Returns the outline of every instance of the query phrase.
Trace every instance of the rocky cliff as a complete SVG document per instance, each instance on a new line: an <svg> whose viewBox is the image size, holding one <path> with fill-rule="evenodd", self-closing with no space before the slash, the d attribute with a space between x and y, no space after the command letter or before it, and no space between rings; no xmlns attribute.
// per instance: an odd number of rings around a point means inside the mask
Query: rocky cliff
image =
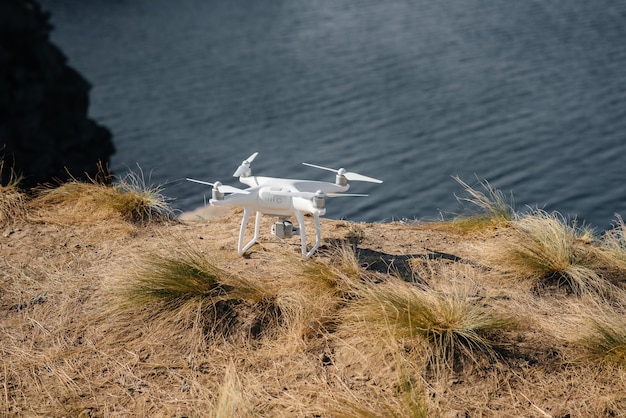
<svg viewBox="0 0 626 418"><path fill-rule="evenodd" d="M56 179L66 179L70 175L77 177L96 175L99 162L105 166L114 150L110 131L87 117L90 85L84 77L67 65L67 59L59 49L49 41L49 35L52 28L49 22L50 15L33 0L0 0L0 156L4 164L1 181L4 185L9 177L11 168L24 177L22 185L29 187Z"/></svg>

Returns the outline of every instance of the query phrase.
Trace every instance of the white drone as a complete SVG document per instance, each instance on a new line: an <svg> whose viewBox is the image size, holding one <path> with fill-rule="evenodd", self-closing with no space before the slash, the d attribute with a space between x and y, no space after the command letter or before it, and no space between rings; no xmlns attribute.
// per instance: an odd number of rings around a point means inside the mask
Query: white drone
<svg viewBox="0 0 626 418"><path fill-rule="evenodd" d="M245 190L223 184L217 181L212 183L189 178L185 180L212 186L212 197L209 202L213 206L228 206L243 207L244 211L240 229L238 244L238 253L243 254L258 241L261 214L277 216L279 220L272 225L271 233L281 239L291 237L300 232L302 258L307 259L318 249L321 242L321 231L319 217L326 213L326 197L367 196L362 194L345 194L349 187L348 181L362 181L379 183L383 181L356 173L348 172L342 168L338 170L306 163L302 164L312 167L335 172L337 177L335 183L316 181L253 176L250 165L259 153L256 152L241 163L233 175L249 187ZM307 251L306 234L304 220L304 213L310 214L314 217L316 229L316 243L311 249ZM244 246L244 236L249 218L254 210L256 213L254 237ZM299 223L297 228L287 219L294 215Z"/></svg>

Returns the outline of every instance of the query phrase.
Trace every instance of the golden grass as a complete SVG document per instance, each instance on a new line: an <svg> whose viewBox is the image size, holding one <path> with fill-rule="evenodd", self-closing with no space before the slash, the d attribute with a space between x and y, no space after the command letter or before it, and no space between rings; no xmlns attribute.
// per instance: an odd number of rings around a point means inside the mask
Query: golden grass
<svg viewBox="0 0 626 418"><path fill-rule="evenodd" d="M626 368L626 293L622 290L615 290L612 303L608 304L593 300L587 300L579 307L576 319L570 327L571 331L568 340L582 348L578 360L592 363L604 367L616 366Z"/></svg>
<svg viewBox="0 0 626 418"><path fill-rule="evenodd" d="M354 286L354 282L360 280L361 270L350 251L344 252L344 247L338 247L335 251L328 262L313 260L302 261L293 256L275 257L274 262L278 268L291 272L288 277L279 280L271 280L265 284L266 288L276 294L276 303L281 313L281 333L274 337L283 344L293 347L300 347L308 341L318 338L336 327L338 319L338 313L347 295Z"/></svg>
<svg viewBox="0 0 626 418"><path fill-rule="evenodd" d="M175 249L167 255L155 254L148 255L135 267L126 273L121 281L120 294L125 298L125 304L132 306L142 306L152 304L156 302L165 304L165 309L175 308L189 300L225 300L235 298L243 298L257 300L261 299L261 291L250 282L243 286L244 281L231 275L208 260L207 256L197 249L183 243L184 247ZM238 282L233 286L228 283Z"/></svg>
<svg viewBox="0 0 626 418"><path fill-rule="evenodd" d="M277 323L279 310L275 302L275 295L262 287L256 281L230 273L216 265L203 251L184 242L178 242L176 246L165 254L155 253L146 255L133 267L128 269L113 283L109 293L112 298L112 309L120 308L126 311L146 310L168 322L184 328L191 324L212 338L225 335L231 336L240 332L239 327L245 330L245 335L236 337L247 338L252 335L258 337L269 325Z"/></svg>
<svg viewBox="0 0 626 418"><path fill-rule="evenodd" d="M12 171L9 180L6 185L0 184L0 225L4 225L10 221L19 217L25 213L25 205L27 200L24 192L20 190L19 185L23 177L18 176ZM0 161L0 173L2 172L4 163Z"/></svg>
<svg viewBox="0 0 626 418"><path fill-rule="evenodd" d="M303 263L303 273L312 280L326 283L329 287L329 291L349 292L352 287L364 277L364 270L359 261L355 253L355 249L352 242L338 242L330 245L325 254L328 259L328 263L323 263L313 260L309 263Z"/></svg>
<svg viewBox="0 0 626 418"><path fill-rule="evenodd" d="M591 242L589 229L570 224L559 214L537 210L520 218L514 222L507 239L493 246L485 246L480 254L486 262L514 279L528 282L536 289L547 287L563 288L576 294L591 292L605 293L611 285L597 270L599 250Z"/></svg>
<svg viewBox="0 0 626 418"><path fill-rule="evenodd" d="M532 254L563 248L571 264L586 266L605 281L609 274L621 274L607 255L621 245L618 231L599 239L554 214L536 213L514 220L497 234L478 234L468 239L425 224L418 229L399 225L360 225L356 240L351 239L354 229L338 221L324 220L322 226L328 230L323 248L312 258L302 262L287 242L256 247L244 258L233 253L231 232L241 221L236 214L203 223L153 223L131 235L113 236L99 228L118 224L119 215L112 212L100 222L68 223L53 220L64 213L50 204L50 225L23 218L15 232L0 243L0 416L318 416L322 417L529 416L620 416L626 413L626 369L623 365L624 295L616 286L599 291L590 283L575 297L558 292L532 292L518 281L547 286L553 271L510 265L510 253L502 249L536 248ZM380 254L384 263L396 257L413 268L403 282L393 271L365 265ZM526 221L557 230L540 239ZM357 239L360 252L352 245Z"/></svg>
<svg viewBox="0 0 626 418"><path fill-rule="evenodd" d="M428 402L426 391L417 384L409 379L402 377L400 371L400 376L393 388L395 393L383 399L361 399L357 402L351 399L341 398L331 401L325 411L332 417L351 418L351 417L366 418L376 418L381 416L398 418L402 417L423 418L429 417Z"/></svg>
<svg viewBox="0 0 626 418"><path fill-rule="evenodd" d="M614 264L619 269L626 272L626 225L620 215L616 213L616 220L612 228L604 233L602 241L603 247L606 251L607 261Z"/></svg>
<svg viewBox="0 0 626 418"><path fill-rule="evenodd" d="M464 189L470 197L458 198L459 201L470 203L473 209L467 214L460 215L449 221L442 222L439 226L443 229L466 233L508 227L517 216L513 206L512 197L507 200L506 196L499 190L495 188L485 180L479 183L485 191L481 191L469 185L457 176L453 176L454 180L458 182Z"/></svg>
<svg viewBox="0 0 626 418"><path fill-rule="evenodd" d="M494 339L498 332L514 328L515 322L512 318L499 312L472 299L470 291L466 288L456 288L446 292L415 284L410 284L398 279L393 279L384 284L363 288L358 298L350 303L350 315L356 321L355 326L374 335L389 335L408 344L425 343L429 356L430 362L437 366L453 366L455 361L466 359L476 360L477 356L483 354L490 357L493 353Z"/></svg>
<svg viewBox="0 0 626 418"><path fill-rule="evenodd" d="M590 319L589 334L582 342L588 351L587 355L590 360L603 364L610 363L626 366L626 321L623 315Z"/></svg>
<svg viewBox="0 0 626 418"><path fill-rule="evenodd" d="M121 213L130 213L134 220L149 221L155 218L159 219L163 217L172 215L171 209L168 203L168 198L163 193L163 187L160 185L152 185L147 182L141 169L137 172L130 171L114 185L114 188L127 194L134 197L126 204L121 204L118 208Z"/></svg>
<svg viewBox="0 0 626 418"><path fill-rule="evenodd" d="M49 222L54 222L66 224L83 224L97 221L118 219L128 222L146 223L155 220L160 220L171 216L171 210L168 205L167 200L162 194L162 187L148 185L144 182L143 175L130 172L123 178L113 185L96 182L98 181L84 182L74 180L64 183L57 187L50 187L41 189L37 198L33 200L32 204L38 211L37 219Z"/></svg>
<svg viewBox="0 0 626 418"><path fill-rule="evenodd" d="M227 368L219 393L214 410L210 411L209 416L213 418L232 417L253 417L256 415L252 413L252 408L248 406L243 396L243 388L235 367L232 363Z"/></svg>

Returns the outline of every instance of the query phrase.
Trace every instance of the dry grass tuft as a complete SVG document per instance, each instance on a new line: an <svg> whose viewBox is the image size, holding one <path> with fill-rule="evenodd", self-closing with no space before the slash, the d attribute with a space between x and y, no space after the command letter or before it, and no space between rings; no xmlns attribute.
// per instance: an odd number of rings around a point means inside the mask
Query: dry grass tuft
<svg viewBox="0 0 626 418"><path fill-rule="evenodd" d="M348 291L357 282L364 278L365 273L360 261L357 257L353 243L341 241L331 245L326 254L328 258L328 263L324 264L320 263L310 263L305 266L305 271L313 277L316 271L322 280L325 280L342 291Z"/></svg>
<svg viewBox="0 0 626 418"><path fill-rule="evenodd" d="M291 271L290 275L279 282L273 281L265 285L276 294L276 302L281 313L281 324L282 332L274 337L288 346L298 347L306 341L314 339L334 330L338 321L338 313L343 304L345 297L353 287L353 282L359 280L360 274L360 267L355 266L355 261L349 258L345 260L341 257L350 257L339 249L335 254L334 261L327 262L317 259L311 259L303 262L296 258L291 256L280 259L279 264L284 271Z"/></svg>
<svg viewBox="0 0 626 418"><path fill-rule="evenodd" d="M208 416L212 418L231 417L253 417L252 409L244 399L242 383L232 362L227 369L221 386L219 390L219 394L214 408Z"/></svg>
<svg viewBox="0 0 626 418"><path fill-rule="evenodd" d="M590 334L583 342L589 353L588 357L592 360L602 364L609 363L626 365L626 322L622 316L610 317L612 318L595 319L591 320Z"/></svg>
<svg viewBox="0 0 626 418"><path fill-rule="evenodd" d="M581 359L602 366L626 366L626 319L624 315L626 310L623 304L624 292L616 292L622 296L622 301L618 301L609 305L588 301L581 308L583 313L579 315L581 319L572 333L573 338L569 338L575 343L583 348Z"/></svg>
<svg viewBox="0 0 626 418"><path fill-rule="evenodd" d="M469 195L467 198L457 198L461 201L472 204L475 210L468 215L460 215L450 221L444 222L439 226L444 230L449 229L455 231L468 233L483 230L492 230L498 228L508 227L517 216L514 210L511 197L510 203L502 192L489 184L486 180L479 182L485 192L477 190L460 179L458 176L452 177L462 186Z"/></svg>
<svg viewBox="0 0 626 418"><path fill-rule="evenodd" d="M619 269L626 272L626 225L622 217L616 214L616 221L612 229L608 230L604 235L602 240L603 248L606 250L607 260L615 265Z"/></svg>
<svg viewBox="0 0 626 418"><path fill-rule="evenodd" d="M426 391L417 384L409 379L401 379L393 387L395 396L387 396L383 399L369 398L361 399L357 402L352 399L339 398L330 403L326 409L329 416L341 418L377 418L383 416L397 418L404 417L421 418L425 418L429 417L428 401Z"/></svg>
<svg viewBox="0 0 626 418"><path fill-rule="evenodd" d="M451 289L447 292L435 290L425 286L410 284L398 279L393 279L384 284L364 287L359 298L350 303L350 315L357 323L355 325L372 335L390 334L396 339L407 343L424 342L429 353L430 362L437 366L454 366L454 363L466 359L477 360L477 356L483 354L489 356L493 355L494 337L499 331L511 329L516 323L510 318L472 299L471 293L467 288L459 287Z"/></svg>
<svg viewBox="0 0 626 418"><path fill-rule="evenodd" d="M67 224L77 224L90 223L95 221L119 219L127 222L142 223L164 219L170 216L171 212L160 186L149 186L144 181L143 175L130 172L116 184L110 185L95 181L83 182L72 180L57 187L40 189L39 196L32 202L40 212L38 218L47 222L53 222Z"/></svg>
<svg viewBox="0 0 626 418"><path fill-rule="evenodd" d="M128 199L128 203L120 205L120 212L129 214L133 220L145 221L158 220L172 215L171 209L168 203L168 198L163 195L163 187L160 185L152 185L147 182L141 169L139 169L139 173L130 171L118 182L114 186L114 188L133 197Z"/></svg>
<svg viewBox="0 0 626 418"><path fill-rule="evenodd" d="M251 281L228 273L209 260L203 252L183 243L182 246L174 250L167 255L153 254L146 256L144 260L124 275L123 287L121 290L127 305L134 306L143 306L155 303L162 303L166 309L174 309L189 300L201 300L208 299L213 300L244 299L257 302L263 299L265 293Z"/></svg>
<svg viewBox="0 0 626 418"><path fill-rule="evenodd" d="M202 251L184 243L179 243L176 249L169 251L167 255L157 254L146 255L135 267L125 272L115 283L110 291L112 309L121 308L126 311L137 311L145 308L166 320L180 325L184 327L193 321L207 333L240 337L242 333L257 338L265 327L278 321L279 311L275 303L275 296L260 286L258 282L225 271L212 262Z"/></svg>
<svg viewBox="0 0 626 418"><path fill-rule="evenodd" d="M22 177L18 176L12 171L8 181L6 185L0 184L0 226L24 214L26 203L26 196L19 188ZM0 161L0 173L2 172L4 163Z"/></svg>
<svg viewBox="0 0 626 418"><path fill-rule="evenodd" d="M610 287L610 283L603 278L596 269L598 265L598 252L596 247L590 243L590 230L567 223L559 213L548 213L540 209L515 221L507 239L494 246L486 246L482 255L487 262L500 270L504 270L506 275L522 280L529 281L535 289L550 287L564 288L568 291L579 295L589 292L606 293Z"/></svg>

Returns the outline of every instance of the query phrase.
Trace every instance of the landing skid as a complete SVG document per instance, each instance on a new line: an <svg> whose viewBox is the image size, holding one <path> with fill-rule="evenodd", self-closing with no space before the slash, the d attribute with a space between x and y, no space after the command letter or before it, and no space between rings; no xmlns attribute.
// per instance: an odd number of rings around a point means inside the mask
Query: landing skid
<svg viewBox="0 0 626 418"><path fill-rule="evenodd" d="M310 258L320 246L321 242L321 229L319 216L313 214L316 230L316 241L314 246L309 251L307 248L306 234L303 214L299 211L295 210L294 214L298 223L298 228L300 233L302 258L305 260ZM252 210L245 208L241 224L238 242L238 253L243 254L257 242L260 235L260 221L262 213L256 210L256 215L253 238L245 246L243 245L245 232L247 228L247 224L251 214L252 214Z"/></svg>

